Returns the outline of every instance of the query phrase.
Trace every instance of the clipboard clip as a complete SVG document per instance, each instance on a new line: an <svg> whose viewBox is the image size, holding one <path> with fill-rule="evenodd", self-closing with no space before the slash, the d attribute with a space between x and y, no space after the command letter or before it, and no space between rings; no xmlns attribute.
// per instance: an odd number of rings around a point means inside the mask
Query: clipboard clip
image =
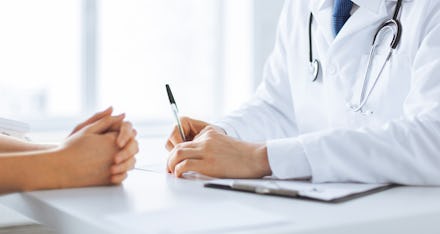
<svg viewBox="0 0 440 234"><path fill-rule="evenodd" d="M298 191L279 188L271 188L263 186L258 186L241 183L234 182L231 187L232 189L237 190L255 193L263 195L273 195L291 197L297 197L298 195Z"/></svg>

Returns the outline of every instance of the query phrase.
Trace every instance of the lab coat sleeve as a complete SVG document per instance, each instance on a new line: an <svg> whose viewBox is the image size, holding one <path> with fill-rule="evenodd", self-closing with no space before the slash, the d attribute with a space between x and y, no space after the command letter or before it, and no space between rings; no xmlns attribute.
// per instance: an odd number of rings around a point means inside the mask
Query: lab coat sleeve
<svg viewBox="0 0 440 234"><path fill-rule="evenodd" d="M279 22L275 47L266 63L263 75L263 81L258 88L254 97L239 109L215 124L224 129L228 135L242 140L254 142L263 142L267 141L268 159L273 175L280 178L293 176L295 178L309 177L311 173L304 150L299 141L290 142L286 145L277 141L271 141L271 139L276 139L293 137L299 135L294 117L295 116L287 70L286 53L285 47L286 43L287 30L290 26L288 22L290 5L293 1L286 1Z"/></svg>
<svg viewBox="0 0 440 234"><path fill-rule="evenodd" d="M427 30L416 52L412 66L412 80L410 92L404 103L404 115L399 119L392 120L380 127L355 129L338 129L304 135L292 140L299 140L303 146L312 171L312 178L314 182L352 182L379 183L394 183L408 185L440 185L440 39L440 12L426 24Z"/></svg>
<svg viewBox="0 0 440 234"><path fill-rule="evenodd" d="M286 55L285 47L287 23L285 19L288 13L287 10L291 1L286 1L278 26L275 47L266 63L263 75L263 81L258 88L254 97L236 111L231 113L220 121L215 123L226 131L228 135L244 140L256 142L262 142L268 139L289 137L297 135L298 133L294 119L294 111L292 103L289 81L287 72Z"/></svg>

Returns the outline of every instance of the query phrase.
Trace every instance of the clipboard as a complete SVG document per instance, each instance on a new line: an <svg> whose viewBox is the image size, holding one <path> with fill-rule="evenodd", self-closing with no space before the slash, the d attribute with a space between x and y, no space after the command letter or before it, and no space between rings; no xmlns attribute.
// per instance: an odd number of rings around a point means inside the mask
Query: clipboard
<svg viewBox="0 0 440 234"><path fill-rule="evenodd" d="M262 195L277 196L290 198L310 200L328 203L339 203L351 200L389 189L394 186L387 184L370 184L348 183L336 183L316 184L306 181L280 180L265 179L259 180L213 180L204 184L204 187L252 193Z"/></svg>

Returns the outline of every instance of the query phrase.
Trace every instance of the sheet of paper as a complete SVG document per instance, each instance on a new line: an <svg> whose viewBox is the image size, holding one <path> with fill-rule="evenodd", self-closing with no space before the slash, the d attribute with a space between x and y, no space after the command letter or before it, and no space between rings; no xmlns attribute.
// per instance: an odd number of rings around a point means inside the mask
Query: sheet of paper
<svg viewBox="0 0 440 234"><path fill-rule="evenodd" d="M325 201L329 201L351 195L365 192L382 187L387 186L386 184L369 184L347 183L332 183L314 184L310 182L306 181L277 180L268 180L264 179L258 180L252 180L223 179L210 181L208 183L228 186L232 187L231 186L235 183L245 184L264 188L279 189L285 189L298 191L299 195L305 197L313 198Z"/></svg>
<svg viewBox="0 0 440 234"><path fill-rule="evenodd" d="M151 233L210 233L217 232L221 233L229 231L235 231L252 228L260 228L275 225L282 225L290 222L287 218L276 215L234 202L218 202L212 203L186 205L178 206L171 209L154 211L138 214L133 213L117 215L107 216L107 219L124 229L128 229L134 232Z"/></svg>
<svg viewBox="0 0 440 234"><path fill-rule="evenodd" d="M141 170L160 173L162 174L166 173L166 169L167 161L169 156L169 152L165 148L166 138L149 138L145 137L139 139L139 152L136 157L136 163L135 168Z"/></svg>
<svg viewBox="0 0 440 234"><path fill-rule="evenodd" d="M28 134L30 127L26 123L18 122L20 121L11 120L3 118L0 118L0 134L3 134L11 136L20 138L24 138L27 132Z"/></svg>
<svg viewBox="0 0 440 234"><path fill-rule="evenodd" d="M162 174L165 174L166 172L166 164L162 163L146 163L142 164L140 163L136 163L135 168L136 169L145 171L154 172Z"/></svg>

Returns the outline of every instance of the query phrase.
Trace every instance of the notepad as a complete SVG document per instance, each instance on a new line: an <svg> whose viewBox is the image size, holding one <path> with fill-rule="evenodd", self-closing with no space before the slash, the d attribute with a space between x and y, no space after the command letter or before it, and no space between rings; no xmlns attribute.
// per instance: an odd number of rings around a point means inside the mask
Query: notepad
<svg viewBox="0 0 440 234"><path fill-rule="evenodd" d="M279 180L267 179L256 180L220 179L218 180L213 180L205 183L205 187L224 189L255 193L265 195L271 195L298 198L302 198L328 202L340 202L345 201L377 192L390 188L390 185L386 184L370 184L348 183L330 183L316 184L306 181Z"/></svg>

